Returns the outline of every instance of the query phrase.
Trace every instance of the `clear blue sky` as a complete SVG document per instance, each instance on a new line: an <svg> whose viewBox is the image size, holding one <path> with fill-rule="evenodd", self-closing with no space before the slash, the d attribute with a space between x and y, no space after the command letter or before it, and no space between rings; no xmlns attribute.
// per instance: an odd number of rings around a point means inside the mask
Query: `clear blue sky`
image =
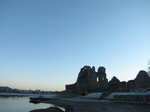
<svg viewBox="0 0 150 112"><path fill-rule="evenodd" d="M115 76L122 81L127 81L131 79L134 79L140 70L147 70L148 65L148 61L150 58L150 0L0 0L0 86L8 86L13 88L26 89L56 90L65 90L65 84L71 84L76 81L79 71L84 65L95 66L97 71L98 66L105 66L108 80Z"/></svg>

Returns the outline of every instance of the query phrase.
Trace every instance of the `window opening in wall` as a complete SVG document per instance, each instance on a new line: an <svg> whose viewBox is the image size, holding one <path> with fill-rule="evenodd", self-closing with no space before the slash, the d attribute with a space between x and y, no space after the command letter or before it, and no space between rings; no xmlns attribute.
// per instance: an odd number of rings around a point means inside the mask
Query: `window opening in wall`
<svg viewBox="0 0 150 112"><path fill-rule="evenodd" d="M104 80L104 77L102 77L102 80Z"/></svg>
<svg viewBox="0 0 150 112"><path fill-rule="evenodd" d="M97 82L99 82L99 78L97 76Z"/></svg>

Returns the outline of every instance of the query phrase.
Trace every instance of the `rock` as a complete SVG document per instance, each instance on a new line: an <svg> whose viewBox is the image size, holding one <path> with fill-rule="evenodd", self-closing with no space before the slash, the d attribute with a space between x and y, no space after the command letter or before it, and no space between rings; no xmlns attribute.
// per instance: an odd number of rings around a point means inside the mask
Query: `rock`
<svg viewBox="0 0 150 112"><path fill-rule="evenodd" d="M30 111L31 112L64 112L64 111L56 107L49 107L51 108L43 109L38 109Z"/></svg>

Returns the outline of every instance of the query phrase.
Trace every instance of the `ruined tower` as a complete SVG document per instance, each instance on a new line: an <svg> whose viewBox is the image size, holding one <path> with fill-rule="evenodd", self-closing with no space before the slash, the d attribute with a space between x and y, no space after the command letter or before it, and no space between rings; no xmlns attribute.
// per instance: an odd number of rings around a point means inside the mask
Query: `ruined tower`
<svg viewBox="0 0 150 112"><path fill-rule="evenodd" d="M95 68L93 65L92 69L90 66L83 66L85 67L81 68L80 72L79 72L77 80L75 84L70 85L66 85L66 91L71 92L75 92L79 94L86 94L92 92L100 92L107 91L108 89L108 79L106 77L106 72L105 74L106 69L104 67L100 67L98 68L98 72L95 72Z"/></svg>

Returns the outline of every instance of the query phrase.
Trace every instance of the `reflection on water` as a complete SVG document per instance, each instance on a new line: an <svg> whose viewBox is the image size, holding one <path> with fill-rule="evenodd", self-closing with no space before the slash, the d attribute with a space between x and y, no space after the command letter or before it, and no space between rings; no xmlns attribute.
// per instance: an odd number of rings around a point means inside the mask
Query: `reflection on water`
<svg viewBox="0 0 150 112"><path fill-rule="evenodd" d="M37 104L29 103L29 97L0 97L0 112L29 112L30 110L39 109L44 109L49 107L53 107L55 105L42 103Z"/></svg>

